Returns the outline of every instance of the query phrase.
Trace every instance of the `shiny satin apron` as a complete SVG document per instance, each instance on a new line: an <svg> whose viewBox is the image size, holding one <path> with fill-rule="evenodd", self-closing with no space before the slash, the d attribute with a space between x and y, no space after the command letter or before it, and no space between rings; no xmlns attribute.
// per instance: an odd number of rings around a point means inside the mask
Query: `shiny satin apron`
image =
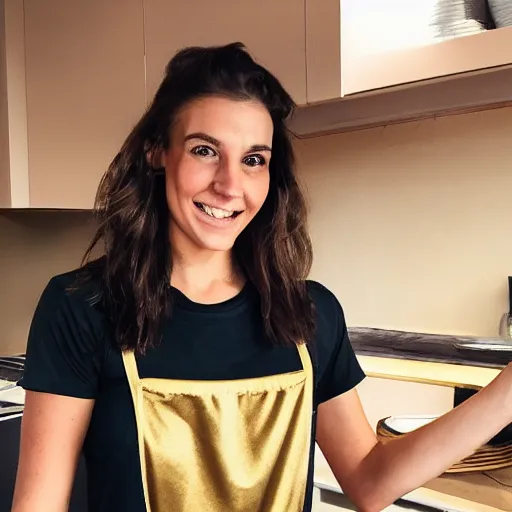
<svg viewBox="0 0 512 512"><path fill-rule="evenodd" d="M247 379L212 381L175 380L152 378L139 378L134 351L123 351L123 360L134 404L144 496L147 512L299 512L303 510L307 480L313 404L313 372L309 353L305 344L297 345L303 369L290 373Z"/></svg>

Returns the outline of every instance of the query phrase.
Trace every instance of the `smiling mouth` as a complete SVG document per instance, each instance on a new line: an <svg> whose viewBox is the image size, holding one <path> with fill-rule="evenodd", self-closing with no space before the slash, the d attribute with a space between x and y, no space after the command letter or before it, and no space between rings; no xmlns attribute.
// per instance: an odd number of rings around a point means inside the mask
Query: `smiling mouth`
<svg viewBox="0 0 512 512"><path fill-rule="evenodd" d="M225 219L233 219L237 217L243 211L236 211L226 210L218 208L212 207L203 203L198 202L194 202L194 205L200 210L208 215L213 218L222 220Z"/></svg>

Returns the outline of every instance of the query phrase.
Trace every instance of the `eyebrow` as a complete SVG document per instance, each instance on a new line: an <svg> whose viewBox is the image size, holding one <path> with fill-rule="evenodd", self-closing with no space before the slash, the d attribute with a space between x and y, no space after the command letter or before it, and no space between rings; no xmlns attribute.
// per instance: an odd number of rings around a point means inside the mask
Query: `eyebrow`
<svg viewBox="0 0 512 512"><path fill-rule="evenodd" d="M195 132L197 133L192 133L188 135L184 138L184 142L193 139L197 139L202 140L211 144L219 148L222 146L221 142L217 139L205 133L201 132ZM248 153L253 152L265 151L272 152L272 148L267 145L257 144L259 145L254 145L249 148Z"/></svg>

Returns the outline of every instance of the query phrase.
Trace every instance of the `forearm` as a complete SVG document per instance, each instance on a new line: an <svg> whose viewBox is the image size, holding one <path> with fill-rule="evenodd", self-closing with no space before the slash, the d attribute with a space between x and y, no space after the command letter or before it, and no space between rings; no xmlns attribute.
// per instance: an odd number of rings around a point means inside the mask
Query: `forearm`
<svg viewBox="0 0 512 512"><path fill-rule="evenodd" d="M381 510L408 492L419 487L442 473L453 464L469 455L512 421L512 365L509 365L496 379L474 396L437 420L407 435L387 443L378 443L363 461L358 472L359 489L368 506L368 510Z"/></svg>

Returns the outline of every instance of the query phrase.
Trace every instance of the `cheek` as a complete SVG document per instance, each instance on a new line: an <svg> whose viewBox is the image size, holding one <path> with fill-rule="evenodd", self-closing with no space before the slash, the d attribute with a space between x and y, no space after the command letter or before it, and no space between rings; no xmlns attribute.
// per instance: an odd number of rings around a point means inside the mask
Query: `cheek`
<svg viewBox="0 0 512 512"><path fill-rule="evenodd" d="M194 197L200 192L204 191L208 186L211 178L205 171L201 172L201 169L195 169L193 165L184 165L182 164L175 167L173 171L168 171L167 176L167 186L168 194L175 196L178 201L183 200L188 200Z"/></svg>
<svg viewBox="0 0 512 512"><path fill-rule="evenodd" d="M251 184L249 197L250 205L251 209L254 210L254 214L261 209L268 195L269 189L269 177L267 173L266 175L257 180Z"/></svg>

